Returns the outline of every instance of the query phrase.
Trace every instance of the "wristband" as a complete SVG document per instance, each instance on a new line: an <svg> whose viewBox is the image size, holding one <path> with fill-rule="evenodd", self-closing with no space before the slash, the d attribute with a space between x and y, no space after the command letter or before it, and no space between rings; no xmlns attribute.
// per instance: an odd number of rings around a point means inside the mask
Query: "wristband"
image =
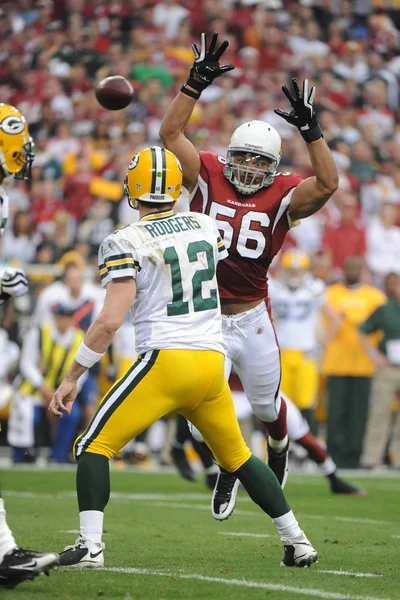
<svg viewBox="0 0 400 600"><path fill-rule="evenodd" d="M190 74L187 80L183 86L182 86L180 91L189 96L195 99L199 99L201 94L210 84L196 79ZM187 89L187 85L195 91L195 92ZM195 95L196 91L198 95Z"/></svg>
<svg viewBox="0 0 400 600"><path fill-rule="evenodd" d="M86 346L84 342L82 342L79 347L75 356L75 361L86 368L90 368L100 360L105 353L98 353L92 350Z"/></svg>
<svg viewBox="0 0 400 600"><path fill-rule="evenodd" d="M300 128L299 130L303 138L306 143L310 143L324 137L323 136L322 131L319 124L318 123L310 129L307 124L304 129Z"/></svg>
<svg viewBox="0 0 400 600"><path fill-rule="evenodd" d="M182 93L196 100L198 100L200 97L201 93L190 89L186 86L189 84L185 83L180 89L181 93Z"/></svg>

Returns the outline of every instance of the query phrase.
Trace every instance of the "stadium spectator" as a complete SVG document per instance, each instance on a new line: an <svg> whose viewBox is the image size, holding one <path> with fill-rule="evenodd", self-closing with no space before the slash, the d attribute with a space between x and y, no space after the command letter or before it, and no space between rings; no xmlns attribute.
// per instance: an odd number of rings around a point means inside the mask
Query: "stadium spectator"
<svg viewBox="0 0 400 600"><path fill-rule="evenodd" d="M384 199L381 208L379 216L371 221L367 227L367 231L368 249L366 258L368 266L377 284L382 285L384 276L391 272L400 273L399 253L400 249L400 227L396 226L399 215L399 204L393 202L388 199Z"/></svg>
<svg viewBox="0 0 400 600"><path fill-rule="evenodd" d="M32 221L31 213L27 211L17 211L14 216L12 226L7 229L1 244L2 258L4 261L17 260L23 263L32 261L35 255L35 250L40 238L34 231L34 225Z"/></svg>
<svg viewBox="0 0 400 600"><path fill-rule="evenodd" d="M339 206L340 214L340 221L336 226L328 224L325 228L322 244L324 249L329 255L333 269L335 270L335 275L339 280L343 271L345 259L349 256L363 256L367 249L364 229L358 218L358 204L356 195L353 193L347 193L341 197Z"/></svg>
<svg viewBox="0 0 400 600"><path fill-rule="evenodd" d="M75 309L65 304L58 303L52 306L52 320L37 327L31 328L25 337L21 355L19 385L11 403L8 431L8 440L13 449L13 459L14 463L25 462L34 462L36 458L34 449L35 439L35 427L43 417L43 408L46 406L60 382L60 377L70 368L77 348L84 337L84 333L73 325ZM80 417L79 404L76 409L64 422L58 421L52 444L50 458L59 462L68 462L68 457ZM85 382L87 375L79 383L80 392Z"/></svg>

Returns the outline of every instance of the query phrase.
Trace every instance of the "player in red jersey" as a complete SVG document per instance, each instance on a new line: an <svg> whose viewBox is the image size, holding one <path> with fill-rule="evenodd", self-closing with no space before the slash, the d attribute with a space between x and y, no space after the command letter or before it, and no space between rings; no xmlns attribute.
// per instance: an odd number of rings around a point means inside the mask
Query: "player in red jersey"
<svg viewBox="0 0 400 600"><path fill-rule="evenodd" d="M224 41L216 51L217 37L215 32L208 48L206 35L202 33L200 50L193 44L195 59L188 78L165 115L160 130L160 136L165 146L177 156L182 164L184 185L191 193L191 209L209 214L216 220L230 257L220 263L217 272L222 307L224 332L228 348L226 366L227 375L233 362L255 414L266 425L268 446L268 463L283 487L287 473L288 440L286 418L286 405L280 394L280 365L279 350L269 312L266 305L267 287L266 275L271 261L280 249L286 233L294 223L315 213L324 205L337 188L338 174L333 158L323 138L313 106L315 87L308 91L308 81L304 80L302 93L296 80L292 80L294 96L284 85L282 89L291 104L291 113L276 109L277 114L298 128L304 140L315 175L303 181L297 174L276 172L281 156L281 139L277 131L266 122L254 121L243 124L233 133L226 158L207 152L198 152L183 132L201 94L216 78L233 69L233 65L220 65L220 59L230 42ZM213 516L219 520L226 519L233 511L238 482L229 474L221 472L213 496Z"/></svg>

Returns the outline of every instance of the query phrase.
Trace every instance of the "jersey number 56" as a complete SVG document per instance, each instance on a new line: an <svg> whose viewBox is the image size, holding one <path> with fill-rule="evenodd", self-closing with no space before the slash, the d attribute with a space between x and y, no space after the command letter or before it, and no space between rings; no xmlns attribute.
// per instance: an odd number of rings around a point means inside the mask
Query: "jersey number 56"
<svg viewBox="0 0 400 600"><path fill-rule="evenodd" d="M259 230L251 229L252 223L257 223L262 227L268 227L270 224L270 218L266 213L254 211L248 211L242 218L240 222L239 231L237 239L236 248L239 255L245 258L257 259L263 254L266 244L266 239L264 233ZM224 244L227 251L231 247L235 231L235 229L229 220L221 219L221 216L231 219L235 218L237 212L236 208L225 206L213 201L210 207L209 216L215 220L219 230L223 231L224 235ZM256 242L250 248L247 243L249 240Z"/></svg>

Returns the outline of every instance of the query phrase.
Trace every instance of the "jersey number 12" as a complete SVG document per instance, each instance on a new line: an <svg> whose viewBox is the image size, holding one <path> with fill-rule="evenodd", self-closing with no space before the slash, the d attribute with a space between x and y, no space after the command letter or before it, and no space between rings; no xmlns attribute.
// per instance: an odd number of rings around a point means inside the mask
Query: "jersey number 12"
<svg viewBox="0 0 400 600"><path fill-rule="evenodd" d="M216 288L210 289L210 297L204 298L202 294L202 283L212 280L215 276L215 265L213 247L209 242L203 240L189 243L187 249L187 256L190 263L194 263L199 261L199 254L204 252L207 262L208 267L197 269L192 278L191 285L194 312L216 309L218 305L217 292ZM172 287L172 302L167 304L167 312L168 316L184 315L189 313L189 302L183 300L183 295L182 275L180 262L178 254L174 246L168 246L164 252L164 258L165 264L169 265L171 269Z"/></svg>

